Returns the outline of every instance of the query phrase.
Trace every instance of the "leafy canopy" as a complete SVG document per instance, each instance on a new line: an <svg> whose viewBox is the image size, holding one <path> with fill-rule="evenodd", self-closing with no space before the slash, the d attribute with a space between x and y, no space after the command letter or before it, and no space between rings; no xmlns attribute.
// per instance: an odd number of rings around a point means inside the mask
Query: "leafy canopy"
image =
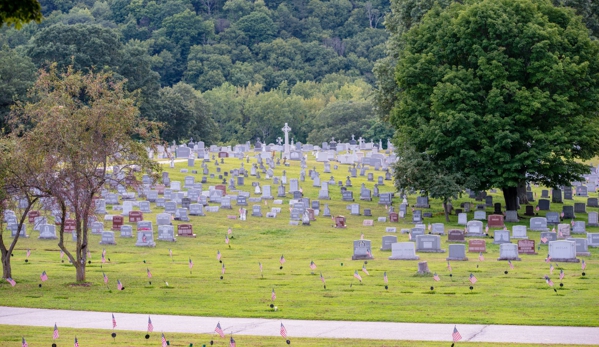
<svg viewBox="0 0 599 347"><path fill-rule="evenodd" d="M587 168L575 160L593 158L599 151L599 142L596 135L599 118L599 43L590 40L588 30L572 10L554 7L548 0L484 0L464 5L456 3L444 10L435 7L405 35L405 47L396 69L397 83L401 91L390 120L398 130L398 141L414 147L417 152L426 152L433 162L449 172L462 174L464 178L476 183L469 188L478 189L515 187L524 180L536 181L549 186L558 186L580 178Z"/></svg>

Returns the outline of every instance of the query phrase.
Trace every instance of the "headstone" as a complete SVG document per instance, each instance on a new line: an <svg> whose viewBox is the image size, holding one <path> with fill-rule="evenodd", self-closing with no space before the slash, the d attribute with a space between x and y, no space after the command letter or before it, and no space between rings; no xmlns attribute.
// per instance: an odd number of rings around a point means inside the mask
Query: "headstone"
<svg viewBox="0 0 599 347"><path fill-rule="evenodd" d="M259 205L253 205L252 208L252 216L255 217L263 217L261 210L261 206Z"/></svg>
<svg viewBox="0 0 599 347"><path fill-rule="evenodd" d="M566 219L573 219L575 218L574 207L572 206L563 206L563 211L562 211L564 215L563 218ZM582 204L583 206L584 208L584 204Z"/></svg>
<svg viewBox="0 0 599 347"><path fill-rule="evenodd" d="M549 255L552 261L559 262L579 262L580 260L576 258L576 241L558 240L560 241L549 241Z"/></svg>
<svg viewBox="0 0 599 347"><path fill-rule="evenodd" d="M547 212L546 215L547 224L559 224L560 222L560 216L558 212Z"/></svg>
<svg viewBox="0 0 599 347"><path fill-rule="evenodd" d="M589 212L588 215L588 226L592 226L595 227L599 226L599 214L596 212Z"/></svg>
<svg viewBox="0 0 599 347"><path fill-rule="evenodd" d="M132 226L128 225L122 225L120 231L120 237L123 237L128 238L133 237L133 230Z"/></svg>
<svg viewBox="0 0 599 347"><path fill-rule="evenodd" d="M588 249L588 242L586 238L568 238L567 241L574 241L576 244L576 255L579 256L589 256L591 255Z"/></svg>
<svg viewBox="0 0 599 347"><path fill-rule="evenodd" d="M104 224L101 222L93 222L91 226L91 233L95 235L101 235L104 230ZM121 227L122 229L122 226Z"/></svg>
<svg viewBox="0 0 599 347"><path fill-rule="evenodd" d="M114 232L110 231L104 231L103 233L102 231L102 235L101 239L100 244L106 245L116 245L115 237L114 236Z"/></svg>
<svg viewBox="0 0 599 347"><path fill-rule="evenodd" d="M487 221L489 228L502 228L505 226L504 221L504 217L503 215L499 215L495 214L489 216Z"/></svg>
<svg viewBox="0 0 599 347"><path fill-rule="evenodd" d="M468 252L473 253L486 253L486 241L482 239L470 239L468 242Z"/></svg>
<svg viewBox="0 0 599 347"><path fill-rule="evenodd" d="M599 233L587 233L587 240L588 246L593 247L599 247Z"/></svg>
<svg viewBox="0 0 599 347"><path fill-rule="evenodd" d="M465 245L461 244L453 244L448 246L449 250L449 254L447 258L445 259L448 261L467 261L468 259L465 254Z"/></svg>
<svg viewBox="0 0 599 347"><path fill-rule="evenodd" d="M522 260L518 257L518 246L517 244L507 243L502 243L504 244L500 244L500 254L498 259L496 260L509 260L518 261Z"/></svg>
<svg viewBox="0 0 599 347"><path fill-rule="evenodd" d="M57 239L56 233L56 229L55 225L49 224L42 224L40 228L40 234L39 239L50 239L52 240Z"/></svg>
<svg viewBox="0 0 599 347"><path fill-rule="evenodd" d="M416 235L416 252L439 253L444 253L445 251L440 248L441 240L439 235Z"/></svg>
<svg viewBox="0 0 599 347"><path fill-rule="evenodd" d="M486 211L482 211L478 210L474 212L474 220L487 220Z"/></svg>
<svg viewBox="0 0 599 347"><path fill-rule="evenodd" d="M423 197L417 197L417 202L415 206L417 208L430 208L430 207L427 195ZM379 184L380 186L380 183Z"/></svg>
<svg viewBox="0 0 599 347"><path fill-rule="evenodd" d="M193 228L192 224L181 224L177 225L177 235L180 236L187 237L191 237L195 238L196 236L197 235L193 233Z"/></svg>
<svg viewBox="0 0 599 347"><path fill-rule="evenodd" d="M570 235L570 224L558 224L557 228L558 238L568 238Z"/></svg>
<svg viewBox="0 0 599 347"><path fill-rule="evenodd" d="M497 244L510 243L510 235L509 230L496 230L494 234L494 244Z"/></svg>
<svg viewBox="0 0 599 347"><path fill-rule="evenodd" d="M599 207L599 199L597 198L588 198L587 201L587 206L590 207Z"/></svg>
<svg viewBox="0 0 599 347"><path fill-rule="evenodd" d="M352 256L352 260L366 260L373 259L371 249L371 241L369 240L354 240L353 245L354 251Z"/></svg>
<svg viewBox="0 0 599 347"><path fill-rule="evenodd" d="M526 226L520 225L514 225L512 229L512 238L517 239L526 239L528 238L527 234L527 230Z"/></svg>
<svg viewBox="0 0 599 347"><path fill-rule="evenodd" d="M412 219L412 223L421 223L422 221L422 211L420 210L416 210L413 212Z"/></svg>
<svg viewBox="0 0 599 347"><path fill-rule="evenodd" d="M473 237L471 236L478 237L483 236L483 223L480 221L469 221L467 224L466 229L467 231L465 236L466 236Z"/></svg>
<svg viewBox="0 0 599 347"><path fill-rule="evenodd" d="M124 224L124 218L121 216L113 216L112 223L112 228L110 228L114 231L120 231L121 226Z"/></svg>
<svg viewBox="0 0 599 347"><path fill-rule="evenodd" d="M397 236L383 236L382 239L382 247L379 249L382 251L390 251L392 248L392 244L396 243L397 241Z"/></svg>
<svg viewBox="0 0 599 347"><path fill-rule="evenodd" d="M143 212L139 211L130 211L128 216L129 220L129 223L136 223L143 220Z"/></svg>
<svg viewBox="0 0 599 347"><path fill-rule="evenodd" d="M584 234L586 233L586 229L585 222L583 221L575 221L574 223L573 221L572 232L574 234Z"/></svg>
<svg viewBox="0 0 599 347"><path fill-rule="evenodd" d="M391 246L392 255L387 259L392 260L419 260L419 256L415 255L415 244L412 242L400 242L398 243L393 243Z"/></svg>
<svg viewBox="0 0 599 347"><path fill-rule="evenodd" d="M562 193L560 189L553 189L552 192L552 202L555 203L561 203L563 202L562 197Z"/></svg>
<svg viewBox="0 0 599 347"><path fill-rule="evenodd" d="M563 196L564 200L572 200L573 198L573 196L572 187L568 186L565 186L563 192Z"/></svg>
<svg viewBox="0 0 599 347"><path fill-rule="evenodd" d="M159 225L158 228L158 240L161 241L175 242L176 240L174 236L174 229L172 225Z"/></svg>
<svg viewBox="0 0 599 347"><path fill-rule="evenodd" d="M157 215L157 224L158 226L165 225L170 225L171 223L171 215L167 213L161 213Z"/></svg>
<svg viewBox="0 0 599 347"><path fill-rule="evenodd" d="M548 245L549 242L558 240L557 239L557 233L555 232L541 232L540 239L540 244L543 245Z"/></svg>
<svg viewBox="0 0 599 347"><path fill-rule="evenodd" d="M155 247L156 245L153 238L153 231L149 230L145 230L143 231L138 231L137 235L137 239L136 246L141 247Z"/></svg>
<svg viewBox="0 0 599 347"><path fill-rule="evenodd" d="M584 203L574 203L574 213L586 213L586 207Z"/></svg>
<svg viewBox="0 0 599 347"><path fill-rule="evenodd" d="M461 243L465 242L464 231L460 229L452 229L448 231L448 242L456 242Z"/></svg>
<svg viewBox="0 0 599 347"><path fill-rule="evenodd" d="M526 239L527 240L518 240L518 245L517 243L518 250L518 254L525 254L536 255L535 241Z"/></svg>
<svg viewBox="0 0 599 347"><path fill-rule="evenodd" d="M444 232L444 224L442 223L433 223L431 229L432 229L431 232L433 234L442 235L446 234Z"/></svg>
<svg viewBox="0 0 599 347"><path fill-rule="evenodd" d="M458 216L458 225L467 225L468 221L468 218L466 213L459 213Z"/></svg>
<svg viewBox="0 0 599 347"><path fill-rule="evenodd" d="M588 191L586 186L582 185L578 187L577 187L576 191L576 195L582 197L587 197L588 195Z"/></svg>
<svg viewBox="0 0 599 347"><path fill-rule="evenodd" d="M519 222L517 211L509 210L507 210L506 213L506 217L505 221L508 222L516 223Z"/></svg>
<svg viewBox="0 0 599 347"><path fill-rule="evenodd" d="M540 199L538 203L539 210L542 211L549 211L550 209L550 201L546 199Z"/></svg>
<svg viewBox="0 0 599 347"><path fill-rule="evenodd" d="M335 227L338 228L346 228L346 218L343 216L338 216L336 217L335 218Z"/></svg>

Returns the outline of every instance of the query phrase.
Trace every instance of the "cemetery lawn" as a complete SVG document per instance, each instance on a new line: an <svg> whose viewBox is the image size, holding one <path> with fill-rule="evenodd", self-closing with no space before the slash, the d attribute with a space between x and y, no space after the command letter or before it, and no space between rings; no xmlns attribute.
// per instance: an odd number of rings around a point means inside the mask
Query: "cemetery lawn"
<svg viewBox="0 0 599 347"><path fill-rule="evenodd" d="M451 278L445 259L449 253L417 253L442 280L435 282L431 276L416 275L418 261L389 261L390 252L380 251L382 236L395 234L400 242L408 242L408 235L399 233L400 229L412 227L410 209L406 219L399 223L377 222L377 217L387 216L386 207L377 205L378 197L371 202L359 201L360 183L371 189L374 184L359 176L352 178L354 197L361 208L371 208L373 217L350 216L337 186L330 187L331 201L321 201L321 206L328 202L332 215L346 215L347 229L333 228L330 217L318 216L311 226L289 226L289 193L281 205L259 203L264 214L273 207L281 207L281 213L275 219L251 217L252 203L248 203L248 221L228 219L227 215L237 215L237 206L201 217L190 217L198 238L178 238L176 243L156 241L156 213L161 210L152 205L152 213L143 217L154 222L156 248L135 247L136 239L116 237L117 246L99 245L100 236L90 235L92 262L87 268L87 285L74 284L75 271L66 258L61 262L57 241L36 239L39 234L28 229L32 237L19 240L12 259L15 288L5 281L0 284L1 305L24 307L160 314L297 319L483 324L599 326L599 261L597 249L590 249L591 256L578 258L586 260L586 276L581 276L581 263L553 263L555 270L550 275L546 247L542 245L538 255L521 255L522 261L513 261L513 271L505 261L497 261L500 249L489 237L484 261L478 261L478 253L466 253L470 260L466 262L451 261ZM352 261L352 242L362 235L372 242L373 261ZM341 165L330 174L322 173L323 164L308 160L308 168L316 167L324 181L333 175L336 181L346 180L348 166ZM431 208L422 212L433 212L433 218L424 218L425 223L444 222L441 203L431 200ZM299 182L305 196L315 200L318 193L306 171L306 182ZM277 166L275 176L285 169L288 179L299 177L299 162L292 162L290 167ZM250 176L239 189L253 192L252 181L259 181L261 185L272 184L263 174L261 179ZM169 169L171 180L183 182L187 174L178 172L188 164L178 162L175 169ZM227 158L221 167L226 171L240 166L239 159ZM385 181L379 192L394 192L392 181ZM527 235L539 245L540 232L529 231ZM459 228L456 215L444 229ZM474 274L479 280L470 291L469 274ZM39 288L41 271L46 271L49 279ZM374 219L374 227L362 227L363 219ZM224 243L229 226L232 230L230 247ZM454 203L457 208L460 202L478 203L466 196ZM551 289L543 279L548 274L556 285ZM448 250L447 236L442 236L441 248ZM203 188L223 182L214 177ZM69 249L75 249L69 235L64 235ZM564 270L563 288L559 286L559 271ZM397 227L397 233L385 233L385 227ZM363 278L362 284L352 276L356 270ZM552 211L561 211L563 204L552 204ZM386 271L389 283L386 291L382 276ZM201 179L201 169L196 159L197 176L196 181ZM492 195L497 203L503 201L498 192ZM408 198L410 205L415 204L416 196L411 194ZM105 248L107 261L102 265L101 254ZM117 279L121 281L125 289L117 291ZM109 278L108 287L103 282L103 272ZM599 232L599 228L586 227L588 232ZM586 214L578 214L578 220L586 221ZM539 199L542 188L533 187ZM218 250L222 255L222 264L216 259ZM575 202L586 202L586 198L575 197ZM401 200L396 197L394 203L396 211ZM376 178L385 172L372 170ZM286 261L281 269L280 259L283 254ZM313 272L309 261L314 261L317 267ZM321 272L326 282L326 290L320 279ZM216 172L213 161L209 166L211 172ZM517 224L528 225L528 217ZM274 304L271 299L273 288L276 294ZM26 259L26 249L31 249L31 255ZM487 215L492 214L493 208L487 208ZM105 231L112 225L105 221ZM276 185L271 193L276 197ZM221 275L223 263L226 274ZM190 258L194 264L190 272ZM369 274L362 271L364 264ZM153 277L147 278L147 269Z"/></svg>
<svg viewBox="0 0 599 347"><path fill-rule="evenodd" d="M114 340L111 336L112 330L81 329L59 328L60 336L55 342L60 346L72 344L76 336L81 346L90 347L119 346L119 347L132 346L140 347L147 346L159 346L161 337L161 332L154 332L148 340L144 339L145 332L138 332L115 330L117 335ZM377 346L386 347L436 347L452 343L451 342L429 341L403 341L387 340L308 338L299 338L289 337L291 345L310 346L338 346L373 347ZM52 328L0 325L0 333L2 346L20 346L23 336L29 345L34 346L50 345L52 341ZM229 337L221 338L215 334L201 334L167 333L165 337L171 346L188 346L193 343L193 346L210 346L209 342L213 339L215 347L228 345ZM286 345L282 337L273 337L238 335L233 335L235 341L241 346L269 347ZM513 347L530 347L539 346L546 347L559 346L552 344L531 344L497 343L465 342L459 341L459 346L496 347L504 346ZM558 345L562 347L581 347L586 345Z"/></svg>

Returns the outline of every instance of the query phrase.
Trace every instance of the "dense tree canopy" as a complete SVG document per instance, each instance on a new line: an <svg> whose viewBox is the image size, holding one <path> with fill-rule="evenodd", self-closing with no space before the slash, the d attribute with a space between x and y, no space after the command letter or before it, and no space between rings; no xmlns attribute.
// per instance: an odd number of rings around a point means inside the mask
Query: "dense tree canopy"
<svg viewBox="0 0 599 347"><path fill-rule="evenodd" d="M390 120L398 130L398 144L412 145L417 153L426 153L432 162L450 173L461 173L472 189L503 188L508 210L516 208L516 187L524 181L534 181L550 186L558 186L578 179L588 169L577 159L589 159L599 153L599 142L596 135L599 128L599 42L590 40L587 28L572 10L555 7L546 0L484 0L466 5L456 3L443 10L436 6L425 15L420 23L404 35L404 46L396 70L397 85L401 89Z"/></svg>

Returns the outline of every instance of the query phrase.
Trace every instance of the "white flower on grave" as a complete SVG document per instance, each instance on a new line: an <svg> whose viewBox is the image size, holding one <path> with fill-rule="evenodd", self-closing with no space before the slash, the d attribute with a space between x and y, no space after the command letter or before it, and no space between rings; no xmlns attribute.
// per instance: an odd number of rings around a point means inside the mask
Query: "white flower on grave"
<svg viewBox="0 0 599 347"><path fill-rule="evenodd" d="M274 311L277 311L278 309L278 308L276 305L274 308Z"/></svg>

